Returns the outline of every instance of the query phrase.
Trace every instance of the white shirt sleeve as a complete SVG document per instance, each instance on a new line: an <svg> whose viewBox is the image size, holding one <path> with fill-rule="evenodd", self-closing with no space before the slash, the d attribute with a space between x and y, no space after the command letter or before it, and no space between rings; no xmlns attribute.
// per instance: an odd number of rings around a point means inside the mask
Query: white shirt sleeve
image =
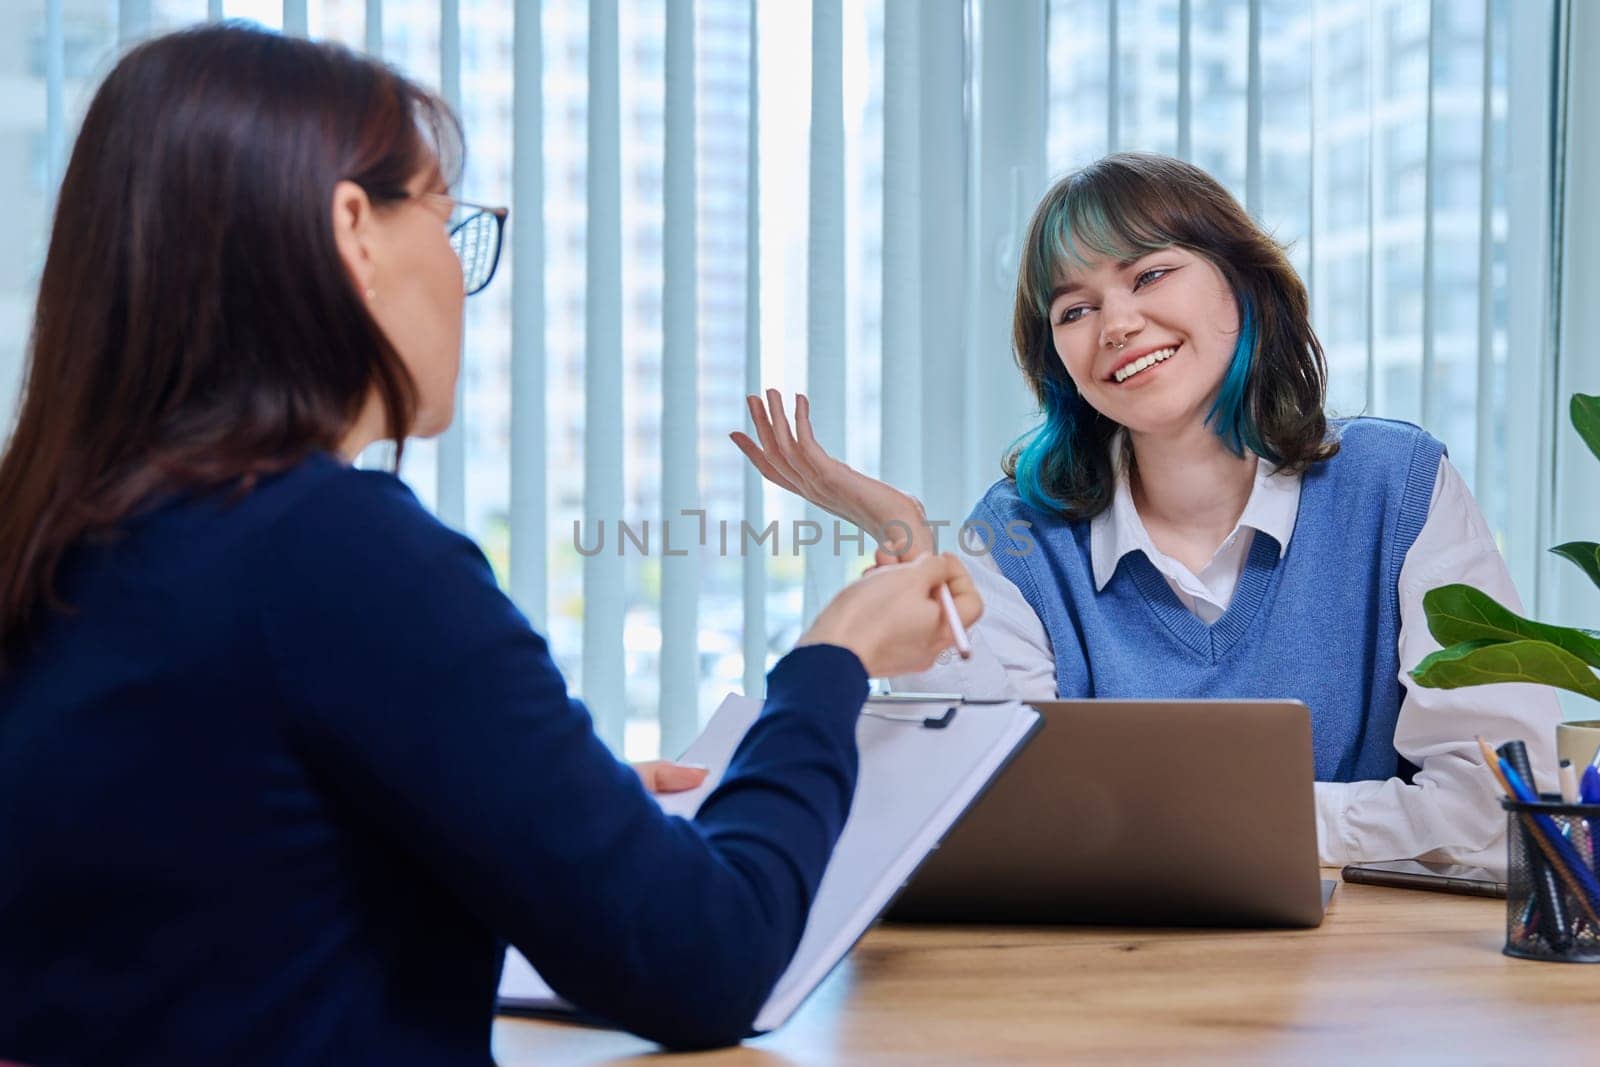
<svg viewBox="0 0 1600 1067"><path fill-rule="evenodd" d="M975 698L1002 697L1023 700L1054 700L1057 696L1054 655L1044 625L1015 584L1005 577L990 554L963 558L985 606L983 615L970 631L972 656L963 662L953 651L946 651L929 671L893 678L890 682L893 691L952 692Z"/></svg>
<svg viewBox="0 0 1600 1067"><path fill-rule="evenodd" d="M1499 684L1447 690L1418 687L1407 674L1425 656L1440 647L1428 630L1421 599L1428 590L1449 583L1465 583L1480 589L1512 611L1522 613L1521 602L1483 516L1459 472L1442 458L1427 519L1402 565L1399 583L1401 627L1398 645L1400 680L1406 688L1393 739L1398 753L1420 768L1409 785L1400 779L1315 784L1320 858L1326 864L1412 858L1473 864L1504 871L1506 817L1498 803L1499 794L1473 737L1480 734L1494 746L1511 739L1524 740L1537 775L1549 786L1555 769L1554 729L1563 714L1552 690L1531 684Z"/></svg>

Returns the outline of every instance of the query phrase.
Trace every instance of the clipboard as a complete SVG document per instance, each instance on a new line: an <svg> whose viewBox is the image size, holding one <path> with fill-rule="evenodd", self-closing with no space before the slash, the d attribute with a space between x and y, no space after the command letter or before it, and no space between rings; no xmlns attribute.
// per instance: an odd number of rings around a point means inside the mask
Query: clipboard
<svg viewBox="0 0 1600 1067"><path fill-rule="evenodd" d="M995 702L953 715L942 728L922 728L921 719L942 717L953 704L938 699L927 701L896 700L895 718L861 715L857 725L859 773L851 811L818 889L800 943L755 1020L752 1037L783 1025L877 920L938 844L1038 729L1042 719L1034 709L1015 701ZM694 791L657 797L666 812L690 818L720 781L738 743L759 714L761 702L735 694L728 696L681 759L711 767L706 782ZM498 1012L605 1025L559 997L515 949L508 949L499 992ZM900 717L915 708L924 714Z"/></svg>

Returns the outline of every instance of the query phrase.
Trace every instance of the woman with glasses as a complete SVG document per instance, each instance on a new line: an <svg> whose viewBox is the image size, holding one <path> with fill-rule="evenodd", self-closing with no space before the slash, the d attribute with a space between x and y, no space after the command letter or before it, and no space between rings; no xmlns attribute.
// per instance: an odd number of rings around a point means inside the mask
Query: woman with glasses
<svg viewBox="0 0 1600 1067"><path fill-rule="evenodd" d="M936 591L949 582L964 622L981 610L965 571L949 556L888 569L841 592L769 676L767 705L695 821L665 817L632 770L609 755L536 634L502 593L477 547L433 519L394 475L351 466L370 442L440 433L452 419L464 296L492 278L506 212L459 203L448 194L460 157L457 123L439 101L381 65L338 48L225 25L154 39L120 61L92 99L65 176L40 285L22 408L0 470L0 1062L488 1062L491 1014L506 942L516 945L560 994L590 1012L671 1046L707 1046L741 1039L794 949L855 788L855 724L869 677L925 668L948 641Z"/></svg>

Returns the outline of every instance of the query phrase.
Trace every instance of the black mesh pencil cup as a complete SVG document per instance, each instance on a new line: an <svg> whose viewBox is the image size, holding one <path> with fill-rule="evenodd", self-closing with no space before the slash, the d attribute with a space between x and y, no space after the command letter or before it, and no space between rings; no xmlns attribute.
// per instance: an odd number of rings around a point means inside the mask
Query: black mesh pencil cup
<svg viewBox="0 0 1600 1067"><path fill-rule="evenodd" d="M1508 815L1507 933L1504 954L1515 957L1551 961L1600 963L1600 805L1564 804L1553 798L1534 804L1505 799L1501 802Z"/></svg>

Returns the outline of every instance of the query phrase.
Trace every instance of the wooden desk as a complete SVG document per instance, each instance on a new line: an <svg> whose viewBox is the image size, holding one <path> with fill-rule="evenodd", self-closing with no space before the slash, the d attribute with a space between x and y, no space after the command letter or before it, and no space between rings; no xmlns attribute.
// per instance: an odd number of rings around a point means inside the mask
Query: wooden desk
<svg viewBox="0 0 1600 1067"><path fill-rule="evenodd" d="M1419 1058L1429 1062L1557 1064L1591 1062L1600 1043L1600 965L1548 964L1503 957L1503 901L1340 884L1322 928L1306 931L1237 932L1068 928L880 927L871 932L784 1028L737 1049L671 1059L671 1064L807 1064L1057 1063L1095 1059L1292 1063ZM624 1034L504 1017L494 1027L494 1051L501 1064L592 1064L618 1061L655 1051L655 1046Z"/></svg>

